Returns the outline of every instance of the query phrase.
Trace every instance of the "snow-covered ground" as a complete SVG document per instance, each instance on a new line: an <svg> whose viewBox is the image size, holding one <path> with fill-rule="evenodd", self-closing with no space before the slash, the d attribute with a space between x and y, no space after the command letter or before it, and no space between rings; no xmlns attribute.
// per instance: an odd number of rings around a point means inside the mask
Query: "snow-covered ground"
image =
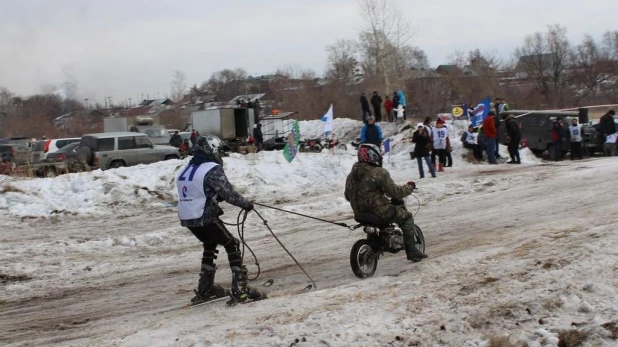
<svg viewBox="0 0 618 347"><path fill-rule="evenodd" d="M396 182L418 181L420 209L415 218L426 236L428 260L414 264L406 261L404 253L383 255L373 278L361 280L354 276L349 266L349 251L356 240L364 237L364 233L260 207L256 208L316 282L317 289L301 294L309 280L285 253L254 213L247 220L246 240L258 257L262 272L253 286L274 278L269 300L228 308L221 302L192 309L184 309L198 280L201 244L179 224L176 217L174 176L184 161L169 161L145 166L67 175L51 179L14 179L0 176L0 345L201 346L499 346L501 336L518 346L557 346L559 337L580 338L588 346L614 346L618 344L618 235L615 231L617 200L611 188L611 178L618 170L618 161L608 157L574 162L544 163L526 151L522 152L523 165L489 165L467 163L458 139L464 124L453 125L454 167L434 178L419 179L415 161L410 160L408 143L398 143L384 162ZM258 202L339 222L353 223L351 211L343 196L345 178L356 158L353 149L343 153L302 153L290 164L277 151L224 158L226 174L239 192ZM361 122L336 118L334 131L347 142L357 136ZM229 286L230 274L224 249L220 248L217 281ZM321 134L321 122L301 122L301 134L308 137ZM408 130L398 134L395 124L383 124L384 132L395 141L411 136ZM223 203L227 222L235 222L239 210ZM251 274L256 275L255 261L247 251L245 259ZM417 199L407 198L408 207L416 212Z"/></svg>

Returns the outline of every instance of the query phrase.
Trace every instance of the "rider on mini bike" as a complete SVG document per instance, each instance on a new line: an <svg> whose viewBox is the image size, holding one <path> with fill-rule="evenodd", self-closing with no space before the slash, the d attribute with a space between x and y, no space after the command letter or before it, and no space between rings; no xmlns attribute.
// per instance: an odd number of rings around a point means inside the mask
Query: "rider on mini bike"
<svg viewBox="0 0 618 347"><path fill-rule="evenodd" d="M411 194L416 184L411 181L404 185L396 185L391 178L387 170L382 167L382 157L380 149L372 144L361 144L358 150L358 162L354 164L352 169L346 180L345 195L346 200L349 201L354 212L355 216L370 214L381 220L396 223L402 230L407 259L417 263L428 256L415 248L414 230L415 226L413 216L399 200Z"/></svg>

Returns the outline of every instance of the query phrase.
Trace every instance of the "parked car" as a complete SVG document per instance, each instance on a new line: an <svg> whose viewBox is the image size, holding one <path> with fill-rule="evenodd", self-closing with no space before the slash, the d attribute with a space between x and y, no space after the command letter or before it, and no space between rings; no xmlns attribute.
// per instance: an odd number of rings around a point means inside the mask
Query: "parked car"
<svg viewBox="0 0 618 347"><path fill-rule="evenodd" d="M2 162L9 161L17 165L22 165L27 164L29 160L30 150L27 145L15 144L4 144L0 146L0 157Z"/></svg>
<svg viewBox="0 0 618 347"><path fill-rule="evenodd" d="M35 142L32 148L31 159L31 163L37 163L43 160L45 160L50 153L54 153L69 144L74 143L79 143L82 138L63 138L59 139L53 139L43 140Z"/></svg>
<svg viewBox="0 0 618 347"><path fill-rule="evenodd" d="M40 161L42 163L46 163L53 167L55 172L62 172L66 173L73 172L80 172L85 170L84 163L79 154L78 150L80 143L78 142L74 142L62 147L62 148L52 153L47 154L46 158Z"/></svg>
<svg viewBox="0 0 618 347"><path fill-rule="evenodd" d="M100 168L104 170L106 169L153 163L163 160L176 159L180 157L177 148L165 145L154 145L150 139L146 134L133 132L118 132L114 133L100 133L84 135L81 139L79 146L78 152L83 160L93 169Z"/></svg>

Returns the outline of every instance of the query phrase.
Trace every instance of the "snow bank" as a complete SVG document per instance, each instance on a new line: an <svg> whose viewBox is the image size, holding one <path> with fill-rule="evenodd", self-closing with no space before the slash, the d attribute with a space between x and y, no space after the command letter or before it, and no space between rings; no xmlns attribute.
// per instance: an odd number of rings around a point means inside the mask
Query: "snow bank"
<svg viewBox="0 0 618 347"><path fill-rule="evenodd" d="M85 215L107 215L113 207L173 206L176 202L175 178L179 169L188 163L187 159L165 161L152 164L104 171L97 171L65 175L54 178L30 179L11 179L4 182L4 193L0 195L0 212L19 217L41 217L56 213L65 213ZM290 202L311 196L317 196L337 190L342 192L346 177L357 158L354 149L350 146L347 152L300 153L291 164L287 162L280 151L266 152L246 155L234 154L224 159L224 167L229 180L241 194L258 201L271 200L270 196L276 196L275 202ZM410 160L409 152L413 150L413 144L398 142L412 136L413 128L401 131L402 127L393 123L382 123L385 138L390 138L394 145L390 154L385 155L385 165L394 178L406 181L418 177L417 161ZM462 157L469 151L462 148L459 138L463 125L455 122L450 135L453 148L454 171L475 166ZM363 122L347 119L335 119L333 131L344 138L355 139L359 133ZM305 137L320 136L324 124L318 120L300 122L301 135ZM522 162L532 164L541 162L527 150L522 152ZM441 186L439 182L432 182L434 191L448 193L453 191L453 186ZM507 149L502 146L503 154Z"/></svg>

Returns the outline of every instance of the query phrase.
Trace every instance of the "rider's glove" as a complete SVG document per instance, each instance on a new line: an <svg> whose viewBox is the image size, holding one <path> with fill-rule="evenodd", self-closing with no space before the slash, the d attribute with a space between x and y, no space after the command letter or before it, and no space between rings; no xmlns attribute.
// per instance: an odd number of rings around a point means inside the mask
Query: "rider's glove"
<svg viewBox="0 0 618 347"><path fill-rule="evenodd" d="M416 188L416 185L414 181L409 181L408 180L407 185L412 187L413 189Z"/></svg>

